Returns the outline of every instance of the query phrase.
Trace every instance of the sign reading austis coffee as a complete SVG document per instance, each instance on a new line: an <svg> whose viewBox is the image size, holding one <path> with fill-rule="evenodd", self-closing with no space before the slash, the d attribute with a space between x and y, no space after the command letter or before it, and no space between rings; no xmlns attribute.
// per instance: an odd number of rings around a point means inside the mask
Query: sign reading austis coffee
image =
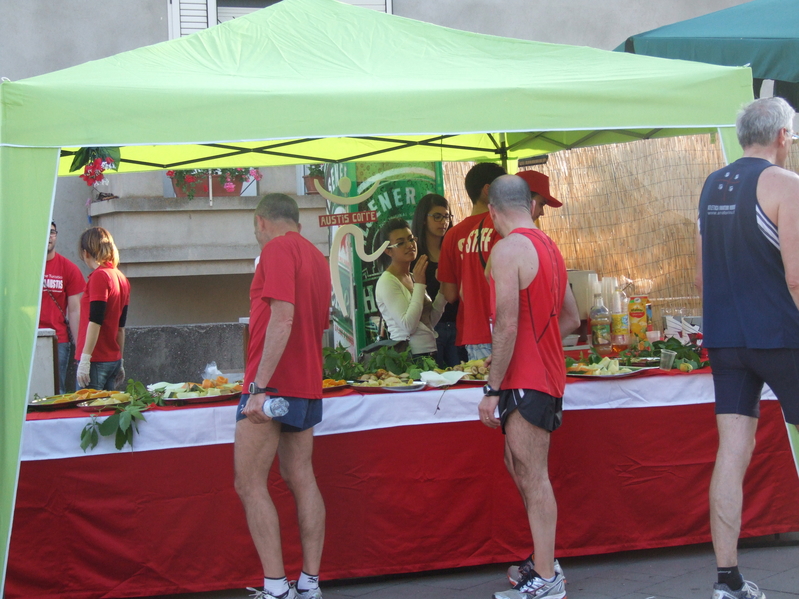
<svg viewBox="0 0 799 599"><path fill-rule="evenodd" d="M377 212L373 210L371 211L365 211L349 213L342 213L319 215L319 226L323 227L340 226L350 224L360 224L373 222L377 222Z"/></svg>

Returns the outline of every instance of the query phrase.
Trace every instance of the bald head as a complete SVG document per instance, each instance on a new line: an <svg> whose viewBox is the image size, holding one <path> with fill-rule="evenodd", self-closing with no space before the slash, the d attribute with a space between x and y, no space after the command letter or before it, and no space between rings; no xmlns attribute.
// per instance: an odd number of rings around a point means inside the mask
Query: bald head
<svg viewBox="0 0 799 599"><path fill-rule="evenodd" d="M522 211L530 214L531 206L531 195L528 183L520 177L513 175L503 175L494 180L489 189L489 203L496 210L502 213L510 211Z"/></svg>

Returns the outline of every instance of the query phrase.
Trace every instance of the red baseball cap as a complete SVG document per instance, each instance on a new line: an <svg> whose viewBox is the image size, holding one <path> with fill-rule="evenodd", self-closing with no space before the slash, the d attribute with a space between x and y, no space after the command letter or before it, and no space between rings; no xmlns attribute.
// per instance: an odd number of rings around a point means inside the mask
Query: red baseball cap
<svg viewBox="0 0 799 599"><path fill-rule="evenodd" d="M556 199L550 194L549 177L541 172L530 170L516 172L516 175L523 179L528 183L531 193L539 195L546 199L548 206L555 207L561 207L563 203Z"/></svg>

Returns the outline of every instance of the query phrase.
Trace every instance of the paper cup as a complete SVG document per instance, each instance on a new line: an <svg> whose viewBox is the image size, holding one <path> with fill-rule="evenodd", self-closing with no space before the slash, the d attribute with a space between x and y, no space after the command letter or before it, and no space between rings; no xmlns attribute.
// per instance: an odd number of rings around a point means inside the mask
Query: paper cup
<svg viewBox="0 0 799 599"><path fill-rule="evenodd" d="M661 332L659 331L647 331L646 333L647 339L650 343L656 341L660 340L661 336Z"/></svg>
<svg viewBox="0 0 799 599"><path fill-rule="evenodd" d="M671 350L663 349L661 351L661 359L659 368L666 371L670 371L673 365L676 356L676 352Z"/></svg>

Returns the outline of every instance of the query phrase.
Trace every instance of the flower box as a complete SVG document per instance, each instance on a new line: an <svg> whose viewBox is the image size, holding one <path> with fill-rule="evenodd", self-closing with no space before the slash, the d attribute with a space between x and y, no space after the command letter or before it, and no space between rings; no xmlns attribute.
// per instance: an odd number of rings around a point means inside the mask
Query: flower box
<svg viewBox="0 0 799 599"><path fill-rule="evenodd" d="M218 176L212 178L212 189L214 197L227 197L240 196L243 185L243 181L232 181L233 187L231 191L226 190ZM207 175L206 177L198 177L197 181L186 185L186 187L190 187L194 189L193 197L210 197ZM176 197L180 198L184 198L188 197L188 189L184 189L176 185L173 178L173 187Z"/></svg>

